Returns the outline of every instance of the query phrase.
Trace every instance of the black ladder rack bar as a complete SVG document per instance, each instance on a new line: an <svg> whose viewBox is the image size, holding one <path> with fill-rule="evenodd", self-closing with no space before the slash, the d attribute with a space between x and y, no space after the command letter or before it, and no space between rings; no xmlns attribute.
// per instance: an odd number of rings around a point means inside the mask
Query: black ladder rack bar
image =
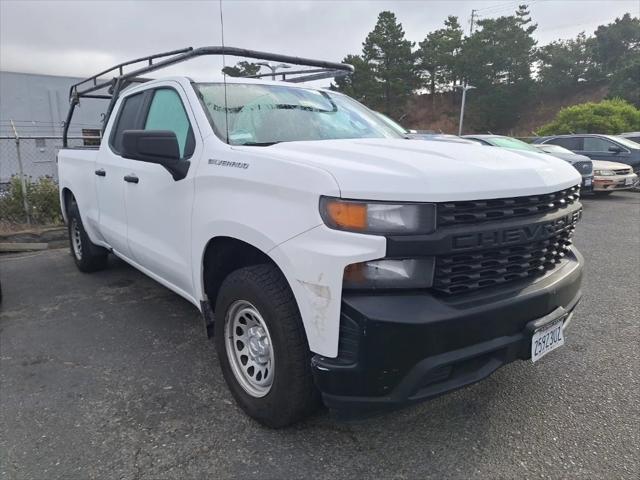
<svg viewBox="0 0 640 480"><path fill-rule="evenodd" d="M330 70L325 70L322 72L296 77L289 79L285 79L286 82L291 83L300 83L328 78L335 78L345 76L349 73L344 71Z"/></svg>
<svg viewBox="0 0 640 480"><path fill-rule="evenodd" d="M71 86L69 93L70 101L70 108L65 123L63 133L63 147L67 148L67 136L70 123L76 106L81 98L103 98L97 95L88 96L93 92L109 87L110 97L105 97L110 100L103 122L103 133L121 90L131 83L145 81L147 79L139 79L140 75L155 71L196 57L212 55L225 55L257 59L318 68L323 71L316 74L289 80L295 82L307 81L313 79L327 78L352 73L354 69L352 65L258 51L233 47L209 46L197 48L192 47L156 54L122 63L101 72ZM141 62L148 62L148 65L129 72L124 72L123 68ZM108 80L98 82L99 78L116 71L119 74ZM80 87L88 83L91 84L80 91ZM163 58L156 63L152 60Z"/></svg>
<svg viewBox="0 0 640 480"><path fill-rule="evenodd" d="M153 65L152 61L157 58L158 58L185 53L193 50L193 48L191 47L181 49L162 53L161 53L139 58L118 64L71 86L69 96L72 97L74 93L82 95L82 93L86 93L104 88L112 84L112 80L110 79L99 84L97 83L99 78L108 74L118 69L119 76L123 76L123 68L139 62L147 61L149 65ZM89 82L93 82L93 86L81 93L77 91L80 86Z"/></svg>

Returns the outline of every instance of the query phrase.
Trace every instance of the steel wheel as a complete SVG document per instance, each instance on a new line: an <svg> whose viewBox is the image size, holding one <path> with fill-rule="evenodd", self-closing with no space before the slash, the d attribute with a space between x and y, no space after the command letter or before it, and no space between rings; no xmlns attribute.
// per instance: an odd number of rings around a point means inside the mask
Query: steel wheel
<svg viewBox="0 0 640 480"><path fill-rule="evenodd" d="M243 300L236 300L227 311L224 325L226 353L233 373L237 381L248 394L256 398L264 397L270 390L273 383L275 362L271 338L267 326L258 310L250 302Z"/></svg>
<svg viewBox="0 0 640 480"><path fill-rule="evenodd" d="M79 260L82 260L82 245L81 232L79 224L76 218L71 219L71 241L75 257Z"/></svg>

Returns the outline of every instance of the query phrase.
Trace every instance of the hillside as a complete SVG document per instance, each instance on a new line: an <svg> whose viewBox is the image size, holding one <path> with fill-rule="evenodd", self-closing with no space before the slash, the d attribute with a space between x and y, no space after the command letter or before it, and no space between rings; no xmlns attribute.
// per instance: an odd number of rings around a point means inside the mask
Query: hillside
<svg viewBox="0 0 640 480"><path fill-rule="evenodd" d="M408 128L438 131L457 134L461 99L461 93L457 91L438 94L433 98L429 95L414 95L407 104L404 115L400 122ZM567 106L593 101L597 102L605 98L608 92L608 88L605 84L598 86L588 86L576 88L571 94L541 96L530 100L529 114L518 119L509 130L492 132L524 137L532 135L535 129L551 121L560 109ZM467 109L465 116L464 133L486 133L488 129L474 118L473 100L469 97L475 93L472 90L467 98Z"/></svg>

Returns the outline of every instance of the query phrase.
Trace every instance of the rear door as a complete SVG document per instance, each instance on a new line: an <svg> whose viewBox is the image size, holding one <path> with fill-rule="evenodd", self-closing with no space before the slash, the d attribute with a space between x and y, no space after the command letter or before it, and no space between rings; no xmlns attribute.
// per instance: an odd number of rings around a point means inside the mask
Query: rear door
<svg viewBox="0 0 640 480"><path fill-rule="evenodd" d="M176 181L168 171L160 165L127 159L127 175L136 179L136 183L129 182L124 185L127 220L128 242L134 261L157 276L190 295L193 291L191 265L191 216L194 198L194 182L195 160L202 150L201 139L194 129L196 124L184 92L179 84L171 82L148 91L140 128L147 130L169 130L175 133L180 147L181 161L190 163L188 174L184 179Z"/></svg>
<svg viewBox="0 0 640 480"><path fill-rule="evenodd" d="M131 257L127 236L127 220L126 216L124 192L125 183L123 178L127 175L130 161L121 157L120 153L122 145L122 131L132 129L136 129L140 123L145 92L123 97L115 116L115 120L108 139L104 139L105 145L101 148L95 165L96 189L99 212L99 226L103 238L115 252L127 258Z"/></svg>

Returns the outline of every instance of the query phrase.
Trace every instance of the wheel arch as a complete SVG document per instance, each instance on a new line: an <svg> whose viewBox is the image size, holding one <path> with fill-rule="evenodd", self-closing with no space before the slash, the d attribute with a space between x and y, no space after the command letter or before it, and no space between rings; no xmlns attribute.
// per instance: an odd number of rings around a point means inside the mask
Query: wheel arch
<svg viewBox="0 0 640 480"><path fill-rule="evenodd" d="M201 269L202 291L214 311L217 294L224 280L230 273L241 268L253 265L268 263L277 267L286 279L286 276L274 260L265 251L246 241L230 236L217 236L210 239L205 246L202 256Z"/></svg>
<svg viewBox="0 0 640 480"><path fill-rule="evenodd" d="M73 192L67 187L63 187L60 192L61 211L65 224L68 223L68 210L71 203L75 198Z"/></svg>

